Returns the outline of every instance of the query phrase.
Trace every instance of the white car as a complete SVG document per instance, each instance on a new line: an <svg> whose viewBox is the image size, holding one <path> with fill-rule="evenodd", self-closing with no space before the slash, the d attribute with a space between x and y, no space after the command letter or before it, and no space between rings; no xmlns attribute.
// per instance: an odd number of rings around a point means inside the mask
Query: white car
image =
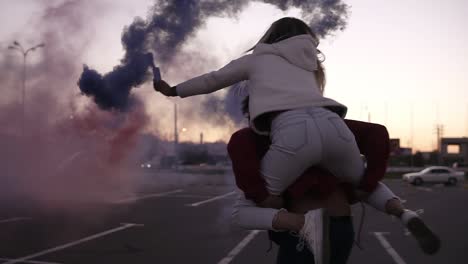
<svg viewBox="0 0 468 264"><path fill-rule="evenodd" d="M424 183L444 183L452 185L456 185L457 183L465 180L465 173L461 171L457 171L453 169L448 167L437 166L433 166L424 169L420 172L416 172L403 174L403 180L415 185L420 185Z"/></svg>

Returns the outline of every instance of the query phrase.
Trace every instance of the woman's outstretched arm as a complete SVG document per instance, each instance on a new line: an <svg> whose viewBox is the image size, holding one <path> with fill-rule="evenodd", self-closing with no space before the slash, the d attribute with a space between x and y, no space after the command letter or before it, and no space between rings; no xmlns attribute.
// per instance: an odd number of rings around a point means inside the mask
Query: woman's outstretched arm
<svg viewBox="0 0 468 264"><path fill-rule="evenodd" d="M179 96L183 98L185 97L211 93L234 84L248 79L249 75L249 70L251 62L251 55L249 54L232 61L217 71L213 71L188 80L179 84L174 87L172 87L163 80L154 80L153 84L156 91L158 91L167 96Z"/></svg>

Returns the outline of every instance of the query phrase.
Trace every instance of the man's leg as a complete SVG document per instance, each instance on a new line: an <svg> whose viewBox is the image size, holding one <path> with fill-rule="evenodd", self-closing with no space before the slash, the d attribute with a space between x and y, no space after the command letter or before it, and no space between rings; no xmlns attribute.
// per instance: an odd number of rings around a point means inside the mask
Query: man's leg
<svg viewBox="0 0 468 264"><path fill-rule="evenodd" d="M277 264L314 264L314 256L312 252L306 247L305 247L300 251L297 250L297 245L299 242L299 238L293 235L288 232L282 232L278 233L274 233L272 238L279 246L277 257Z"/></svg>
<svg viewBox="0 0 468 264"><path fill-rule="evenodd" d="M353 246L355 234L351 216L331 216L330 219L329 240L330 238L330 264L343 264L347 263L349 257Z"/></svg>
<svg viewBox="0 0 468 264"><path fill-rule="evenodd" d="M323 239L324 253L323 264L346 264L353 246L354 240L354 231L351 216L330 216L324 223L329 223L327 228L329 232L323 232L329 236ZM298 237L287 232L271 232L271 239L280 246L279 247L277 258L277 264L319 264L315 262L313 253L305 246L302 251L297 251L297 244L300 242Z"/></svg>

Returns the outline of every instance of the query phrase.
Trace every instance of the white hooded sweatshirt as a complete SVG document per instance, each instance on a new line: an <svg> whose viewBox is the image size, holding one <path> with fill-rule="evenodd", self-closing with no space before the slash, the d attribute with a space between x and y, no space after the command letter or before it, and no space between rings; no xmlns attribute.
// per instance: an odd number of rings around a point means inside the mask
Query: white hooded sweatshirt
<svg viewBox="0 0 468 264"><path fill-rule="evenodd" d="M313 72L317 70L317 56L316 43L309 34L295 36L272 44L261 43L256 46L252 54L249 54L232 61L221 69L194 78L177 85L177 94L181 97L185 97L202 94L207 94L232 85L243 80L248 80L250 125L257 133L267 135L269 131L262 130L255 124L259 116L269 112L294 109L313 106L326 107L335 112L342 117L346 115L347 107L322 95Z"/></svg>

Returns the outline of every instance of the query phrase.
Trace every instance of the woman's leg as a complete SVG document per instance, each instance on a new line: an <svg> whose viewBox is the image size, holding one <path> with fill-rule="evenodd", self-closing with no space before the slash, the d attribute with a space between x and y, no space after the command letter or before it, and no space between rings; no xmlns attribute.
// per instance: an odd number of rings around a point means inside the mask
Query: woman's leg
<svg viewBox="0 0 468 264"><path fill-rule="evenodd" d="M315 125L313 118L307 113L307 109L298 109L285 112L280 114L272 120L270 137L272 143L261 161L261 173L265 180L268 192L273 195L279 195L298 178L309 167L319 162L321 158L322 144L319 131Z"/></svg>
<svg viewBox="0 0 468 264"><path fill-rule="evenodd" d="M245 198L242 192L239 192L237 200L234 206L231 218L233 225L246 229L271 230L273 229L272 225L274 217L278 213L279 209L267 208L263 208L259 207L252 201Z"/></svg>
<svg viewBox="0 0 468 264"><path fill-rule="evenodd" d="M272 224L273 231L274 230L287 230L295 232L300 232L300 231L304 225L305 218L303 214L298 214L289 212L285 210L279 210L278 212L273 219Z"/></svg>
<svg viewBox="0 0 468 264"><path fill-rule="evenodd" d="M365 169L364 161L362 160L356 143L354 137L349 129L343 121L332 114L330 117L317 119L317 122L321 130L321 134L324 138L323 143L327 148L323 153L323 158L322 165L335 175L338 178L350 182L356 186L361 182ZM430 254L437 252L440 247L440 240L425 224L415 212L405 209L397 196L383 183L379 182L376 189L364 200L370 205L380 211L394 215L400 218L414 236L425 253Z"/></svg>
<svg viewBox="0 0 468 264"><path fill-rule="evenodd" d="M291 231L295 232L299 235L301 243L297 246L305 248L307 247L314 252L317 252L317 258L321 259L321 241L323 234L323 222L322 224L323 211L321 208L309 210L306 214L298 214L289 212L284 209L261 208L255 205L252 201L246 200L242 194L239 194L232 216L232 220L233 224L246 229L254 229L280 231Z"/></svg>
<svg viewBox="0 0 468 264"><path fill-rule="evenodd" d="M393 193L383 182L379 182L374 190L364 198L365 202L377 210L381 212L390 214L398 217L402 214L404 209L402 204L398 196Z"/></svg>
<svg viewBox="0 0 468 264"><path fill-rule="evenodd" d="M353 133L349 129L345 122L337 115L329 111L328 114L322 117L316 119L317 125L320 129L324 148L320 165L325 168L342 181L350 183L354 186L359 186L365 171L365 162L362 158Z"/></svg>
<svg viewBox="0 0 468 264"><path fill-rule="evenodd" d="M406 228L409 230L418 242L423 251L427 254L434 254L440 249L440 240L414 211L409 210L404 207L400 200L386 185L381 182L379 182L375 190L365 199L366 203L370 205L379 211L395 216L401 219Z"/></svg>
<svg viewBox="0 0 468 264"><path fill-rule="evenodd" d="M282 230L298 232L301 230L304 225L304 221L305 217L304 214L298 214L289 212L283 209L263 208L259 207L252 201L245 199L242 193L239 193L238 198L234 206L232 217L233 224L244 229L271 230Z"/></svg>
<svg viewBox="0 0 468 264"><path fill-rule="evenodd" d="M395 216L399 218L401 217L405 210L405 209L400 199L398 198L392 198L386 202L385 209L386 212L391 215Z"/></svg>

